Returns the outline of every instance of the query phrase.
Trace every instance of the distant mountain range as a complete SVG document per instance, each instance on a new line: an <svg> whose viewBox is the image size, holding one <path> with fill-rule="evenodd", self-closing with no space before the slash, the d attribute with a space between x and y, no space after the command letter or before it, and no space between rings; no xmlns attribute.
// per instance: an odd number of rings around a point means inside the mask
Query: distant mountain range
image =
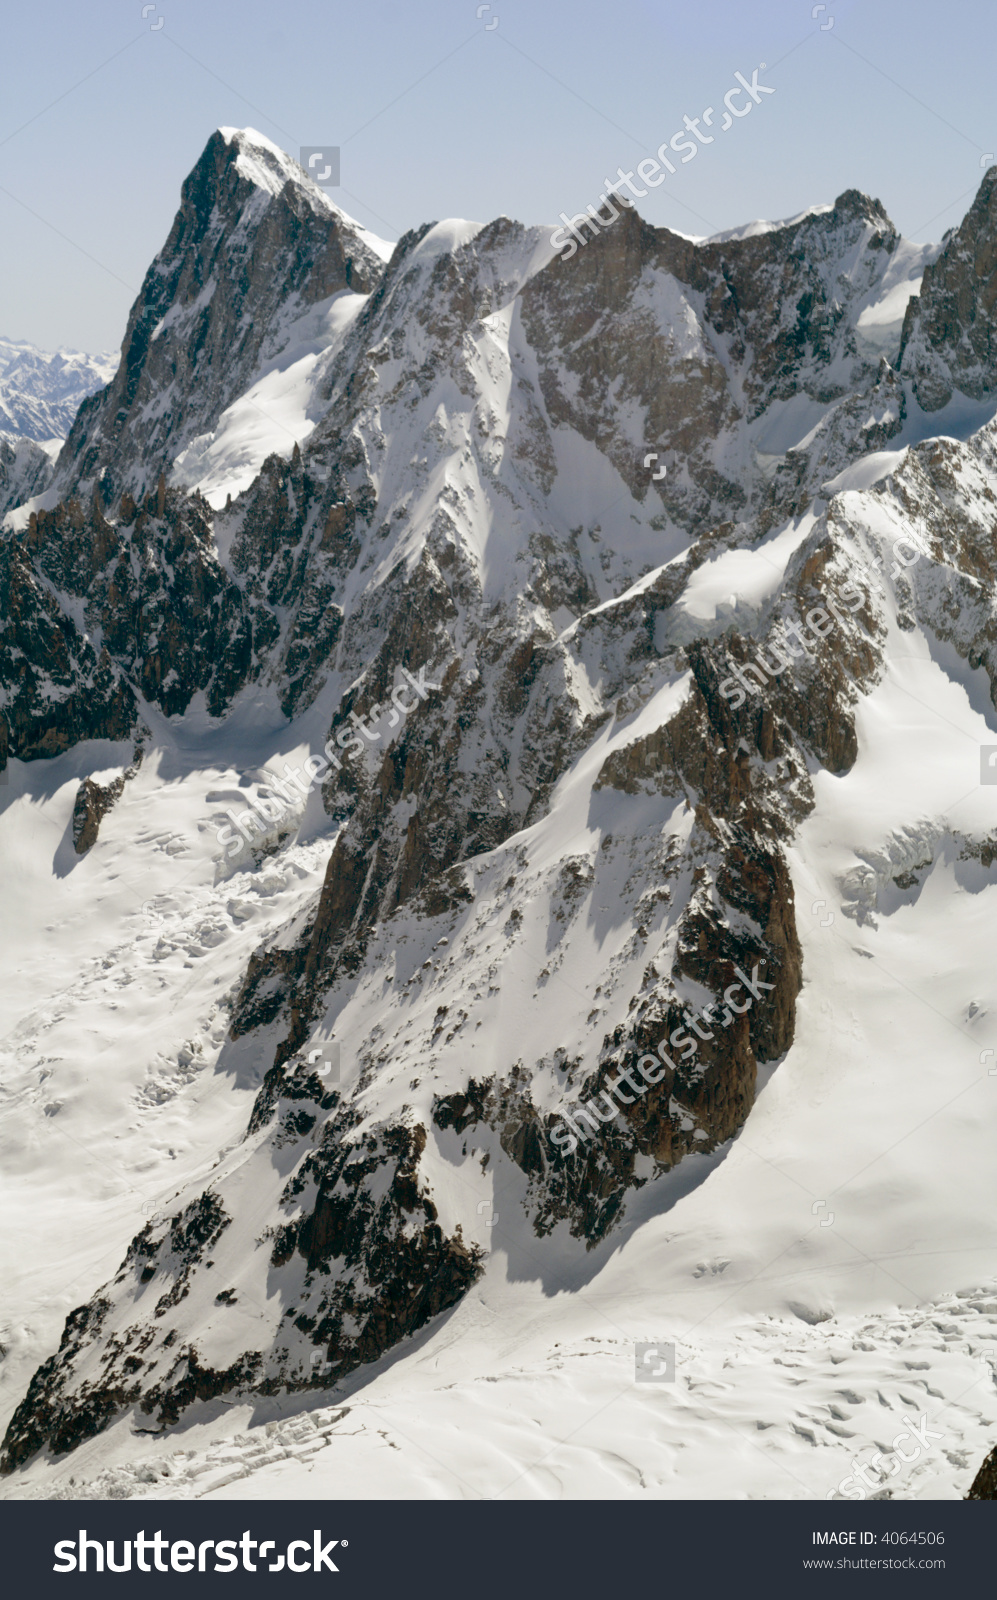
<svg viewBox="0 0 997 1600"><path fill-rule="evenodd" d="M80 404L84 399L110 382L117 368L119 358L117 353L105 352L94 355L67 349L51 352L39 349L30 343L0 337L0 434L10 438L25 437L40 443L65 439Z"/></svg>

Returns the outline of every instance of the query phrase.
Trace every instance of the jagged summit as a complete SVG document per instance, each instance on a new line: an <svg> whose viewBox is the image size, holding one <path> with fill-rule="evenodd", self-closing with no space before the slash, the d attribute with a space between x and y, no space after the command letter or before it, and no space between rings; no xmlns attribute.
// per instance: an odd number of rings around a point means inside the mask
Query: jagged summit
<svg viewBox="0 0 997 1600"><path fill-rule="evenodd" d="M750 464L766 456L780 460L818 423L835 434L820 464L841 464L864 443L849 420L831 424L827 407L857 392L873 395L881 356L894 359L905 305L934 251L901 242L880 203L853 189L782 224L754 224L702 242L648 226L633 209L568 261L555 259L546 234L500 218L487 226L451 220L416 228L399 243L389 270L384 247L331 202L293 158L255 129L220 128L212 136L183 185L180 209L131 313L118 374L107 392L83 405L60 459L46 507L75 488L86 497L99 476L106 507L124 490L141 495L164 473L169 481L205 492L215 506L249 486L266 456L339 428L334 395L356 396L356 364L373 318L398 341L398 304L417 297L417 322L453 273L481 287L461 311L483 317L518 298L542 365L545 403L556 423L566 422L595 444L607 437L602 412L636 406L671 466L664 494L669 514L685 526L727 513L768 490ZM615 426L608 459L640 499L648 490L638 455ZM568 348L590 305L605 337ZM792 401L793 411L768 428L773 406ZM602 369L619 359L624 389ZM325 315L325 303L345 294L355 298ZM358 297L383 289L361 317ZM702 355L693 357L692 327ZM808 476L797 497L815 487ZM638 326L649 344L630 336Z"/></svg>
<svg viewBox="0 0 997 1600"><path fill-rule="evenodd" d="M852 188L844 191L837 197L832 208L833 212L841 216L849 215L871 222L884 224L891 233L896 231L881 201L868 195L863 191Z"/></svg>
<svg viewBox="0 0 997 1600"><path fill-rule="evenodd" d="M254 128L219 127L209 140L200 160L188 179L189 183L206 157L218 173L228 165L234 166L238 175L262 191L277 197L290 185L320 211L327 211L361 235L371 239L375 237L333 200L325 190L316 184L309 173L285 150ZM387 260L392 246L378 239L376 252ZM218 149L218 140L224 148Z"/></svg>
<svg viewBox="0 0 997 1600"><path fill-rule="evenodd" d="M56 493L101 478L105 504L125 490L141 494L194 438L211 430L226 407L250 386L260 363L278 351L288 328L305 309L344 290L366 295L383 274L383 260L360 227L333 205L294 161L253 130L217 130L182 186L181 203L168 239L149 270L129 317L118 371L110 386L82 406L56 467Z"/></svg>
<svg viewBox="0 0 997 1600"><path fill-rule="evenodd" d="M337 211L324 191L315 184L305 170L289 154L267 137L251 127L240 128L220 127L209 141L205 155L210 151L215 141L220 139L224 145L226 158L233 160L241 173L253 183L277 196L289 181L306 187L319 202Z"/></svg>

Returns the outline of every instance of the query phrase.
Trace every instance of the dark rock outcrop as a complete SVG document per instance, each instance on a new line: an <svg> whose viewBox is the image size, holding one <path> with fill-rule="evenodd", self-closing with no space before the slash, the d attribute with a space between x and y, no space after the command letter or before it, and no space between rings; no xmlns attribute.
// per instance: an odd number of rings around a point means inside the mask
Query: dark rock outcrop
<svg viewBox="0 0 997 1600"><path fill-rule="evenodd" d="M124 777L120 776L109 785L102 786L87 778L80 784L74 805L72 828L74 848L78 856L87 853L96 841L100 823L124 789Z"/></svg>
<svg viewBox="0 0 997 1600"><path fill-rule="evenodd" d="M997 1500L997 1447L984 1460L965 1498L969 1500Z"/></svg>

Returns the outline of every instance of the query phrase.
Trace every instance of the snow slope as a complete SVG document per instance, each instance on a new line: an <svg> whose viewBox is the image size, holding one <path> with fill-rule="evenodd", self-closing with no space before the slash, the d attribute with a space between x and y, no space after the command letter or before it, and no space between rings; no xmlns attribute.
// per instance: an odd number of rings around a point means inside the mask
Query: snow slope
<svg viewBox="0 0 997 1600"><path fill-rule="evenodd" d="M264 460L274 452L286 457L309 436L326 408L319 389L343 338L368 297L343 290L309 309L286 328L286 342L278 355L261 363L259 378L223 412L215 429L194 439L174 460L169 480L180 487L200 490L212 506L220 507L252 484Z"/></svg>

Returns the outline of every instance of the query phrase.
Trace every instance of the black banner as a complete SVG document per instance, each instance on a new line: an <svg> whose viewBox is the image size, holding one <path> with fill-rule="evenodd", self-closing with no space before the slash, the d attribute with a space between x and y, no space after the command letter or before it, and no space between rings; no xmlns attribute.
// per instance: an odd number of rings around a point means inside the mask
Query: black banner
<svg viewBox="0 0 997 1600"><path fill-rule="evenodd" d="M714 1594L726 1582L762 1588L777 1582L773 1595L810 1589L889 1593L914 1581L940 1596L966 1592L992 1571L995 1524L989 1503L940 1502L507 1502L76 1501L0 1504L3 1583L7 1593L21 1597L139 1595L148 1587L225 1593L318 1581L339 1593L370 1597L432 1594L440 1600L564 1594L573 1585L585 1593L656 1593L687 1582Z"/></svg>

